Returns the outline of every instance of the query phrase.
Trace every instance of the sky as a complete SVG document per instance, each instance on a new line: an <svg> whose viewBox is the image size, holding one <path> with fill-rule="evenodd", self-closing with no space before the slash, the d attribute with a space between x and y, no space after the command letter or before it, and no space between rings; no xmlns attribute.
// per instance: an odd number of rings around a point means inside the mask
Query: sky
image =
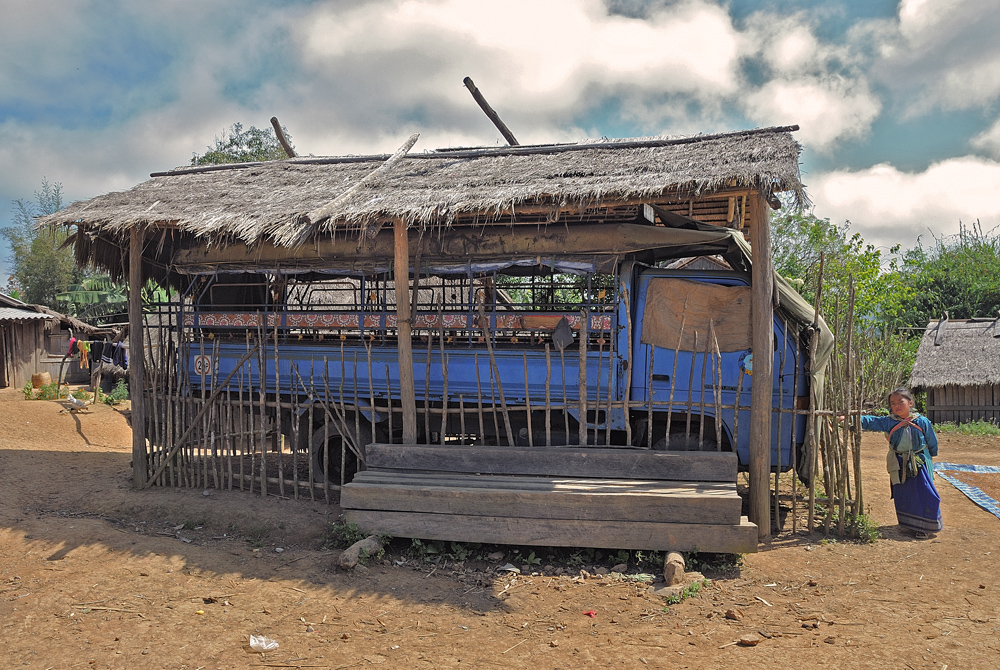
<svg viewBox="0 0 1000 670"><path fill-rule="evenodd" d="M935 242L977 222L987 232L1000 224L1000 4L993 0L676 0L175 0L0 0L0 226L10 225L16 199L32 199L44 179L62 185L65 203L132 187L154 172L189 163L234 122L266 128L277 115L301 155L392 153L413 131L421 134L415 151L451 146L491 146L505 143L461 82L470 75L522 144L586 139L705 133L798 124L803 180L816 215L843 224L883 251ZM0 279L9 273L5 248L0 259Z"/></svg>

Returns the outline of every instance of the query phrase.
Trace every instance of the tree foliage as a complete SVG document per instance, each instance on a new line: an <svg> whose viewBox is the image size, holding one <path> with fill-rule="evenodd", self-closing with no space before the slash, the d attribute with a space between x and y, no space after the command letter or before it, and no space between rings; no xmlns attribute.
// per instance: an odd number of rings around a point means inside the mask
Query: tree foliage
<svg viewBox="0 0 1000 670"><path fill-rule="evenodd" d="M937 238L933 247L927 248L920 244L904 253L899 279L911 290L908 299L902 306L902 320L908 325L923 327L929 320L942 317L946 311L951 318L961 319L996 316L1000 310L1000 236L995 229L985 232L978 222L971 227L961 226L959 234L948 238Z"/></svg>
<svg viewBox="0 0 1000 670"><path fill-rule="evenodd" d="M900 281L898 258L886 259L879 250L864 241L859 233L850 234L850 222L839 225L802 211L785 211L772 218L772 248L776 272L796 283L801 283L800 293L811 302L815 301L821 254L823 258L823 274L822 311L829 316L847 309L852 282L855 290L855 317L859 323L891 330L903 324L904 305L912 299L913 289ZM898 247L891 250L891 254L898 254Z"/></svg>
<svg viewBox="0 0 1000 670"><path fill-rule="evenodd" d="M57 295L70 285L81 281L85 272L76 266L72 250L63 246L70 234L63 228L37 228L35 221L36 217L54 213L62 208L62 185L43 178L41 190L35 192L35 200L14 200L13 224L0 231L11 247L13 269L8 286L9 291L25 302L39 304L58 309Z"/></svg>
<svg viewBox="0 0 1000 670"><path fill-rule="evenodd" d="M272 127L261 129L251 126L244 130L242 123L236 122L228 129L224 129L221 135L215 139L214 146L208 147L204 154L192 154L191 165L206 165L249 162L279 160L287 157ZM291 144L291 137L286 128L281 127L286 138Z"/></svg>

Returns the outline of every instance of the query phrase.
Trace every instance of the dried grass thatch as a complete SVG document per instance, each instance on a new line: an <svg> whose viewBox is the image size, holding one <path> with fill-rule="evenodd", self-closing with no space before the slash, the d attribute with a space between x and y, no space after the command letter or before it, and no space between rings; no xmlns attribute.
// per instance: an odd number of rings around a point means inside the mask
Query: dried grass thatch
<svg viewBox="0 0 1000 670"><path fill-rule="evenodd" d="M916 388L926 388L950 386L1000 385L1000 319L986 319L952 320L944 321L944 332L939 332L939 321L931 321L928 325L919 347L910 380L911 385Z"/></svg>
<svg viewBox="0 0 1000 670"><path fill-rule="evenodd" d="M135 227L170 230L199 239L204 244L241 242L250 246L265 240L277 246L293 247L340 230L360 230L371 236L384 222L399 217L414 225L449 226L465 218L481 223L509 221L518 206L549 207L554 220L560 211L670 195L694 198L729 188L759 188L767 192L791 191L800 204L805 198L799 178L799 147L788 127L684 138L429 152L408 155L396 166L330 209L323 209L387 160L388 156L289 159L275 162L178 169L158 174L128 191L112 193L74 204L39 221L43 225L78 225L77 258L109 268L120 267L120 239Z"/></svg>

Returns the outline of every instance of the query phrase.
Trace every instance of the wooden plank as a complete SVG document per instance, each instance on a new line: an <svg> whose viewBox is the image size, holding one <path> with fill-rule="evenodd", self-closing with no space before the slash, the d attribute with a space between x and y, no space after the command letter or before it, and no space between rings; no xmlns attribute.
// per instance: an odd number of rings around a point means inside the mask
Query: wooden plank
<svg viewBox="0 0 1000 670"><path fill-rule="evenodd" d="M143 285L142 256L144 237L144 230L139 227L132 230L130 236L129 259L129 281L128 310L129 332L129 359L128 380L131 404L133 486L138 489L145 487L149 481L149 465L146 438L146 413L144 379L145 356L143 342L143 325L141 291Z"/></svg>
<svg viewBox="0 0 1000 670"><path fill-rule="evenodd" d="M613 521L591 521L548 519L535 519L439 514L345 510L347 522L356 524L362 532L385 534L393 536L448 541L538 546L593 547L637 550L721 552L726 553L752 553L757 551L757 527L742 517L738 525L716 525Z"/></svg>
<svg viewBox="0 0 1000 670"><path fill-rule="evenodd" d="M686 482L682 481L609 479L591 478L567 478L536 476L512 476L476 475L464 473L428 473L416 471L403 472L397 471L379 471L367 470L356 474L352 483L421 486L458 486L486 488L535 490L551 490L555 487L594 492L599 491L617 492L628 491L639 493L654 492L696 491L707 494L738 497L735 482Z"/></svg>
<svg viewBox="0 0 1000 670"><path fill-rule="evenodd" d="M738 459L735 453L709 452L666 452L632 449L487 447L469 447L403 444L370 444L367 448L367 465L369 469L389 469L498 474L579 477L596 477L616 479L668 480L718 482L735 481L738 468Z"/></svg>
<svg viewBox="0 0 1000 670"><path fill-rule="evenodd" d="M548 490L536 490L430 485L425 486L372 484L351 482L342 489L340 505L344 509L459 514L466 516L491 516L499 513L509 517L606 521L633 521L731 525L739 523L742 502L739 497L692 491L650 492L634 492L582 491L571 486L555 486Z"/></svg>

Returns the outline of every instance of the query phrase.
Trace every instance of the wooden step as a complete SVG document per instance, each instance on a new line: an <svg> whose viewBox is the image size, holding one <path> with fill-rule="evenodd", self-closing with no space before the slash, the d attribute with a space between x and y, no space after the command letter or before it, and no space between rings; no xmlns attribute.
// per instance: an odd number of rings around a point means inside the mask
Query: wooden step
<svg viewBox="0 0 1000 670"><path fill-rule="evenodd" d="M411 470L541 476L710 482L736 482L738 459L735 453L713 452L669 452L635 449L560 447L490 447L384 444L367 445L365 462L369 469Z"/></svg>
<svg viewBox="0 0 1000 670"><path fill-rule="evenodd" d="M377 511L349 509L344 511L346 520L357 525L362 532L435 540L535 546L590 547L634 550L719 552L724 553L750 553L757 551L757 527L742 516L739 523L730 525L666 523L635 521L605 521L523 518L519 517Z"/></svg>
<svg viewBox="0 0 1000 670"><path fill-rule="evenodd" d="M516 477L375 472L360 472L341 492L341 508L357 510L457 514L470 517L486 517L500 513L508 517L603 521L631 521L729 525L740 523L741 500L734 484L658 481L586 480L546 477Z"/></svg>

